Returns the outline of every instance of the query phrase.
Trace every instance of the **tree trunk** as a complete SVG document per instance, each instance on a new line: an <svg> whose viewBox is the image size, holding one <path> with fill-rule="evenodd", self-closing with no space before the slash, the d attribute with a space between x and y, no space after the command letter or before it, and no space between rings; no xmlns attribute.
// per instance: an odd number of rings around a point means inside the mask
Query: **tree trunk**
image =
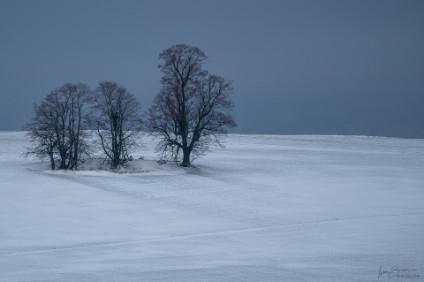
<svg viewBox="0 0 424 282"><path fill-rule="evenodd" d="M49 154L48 152L51 164L51 169L54 170L55 170L55 161L53 156L53 152L49 152Z"/></svg>
<svg viewBox="0 0 424 282"><path fill-rule="evenodd" d="M183 159L182 166L185 167L190 167L190 158L191 150L189 149L184 149L183 152Z"/></svg>
<svg viewBox="0 0 424 282"><path fill-rule="evenodd" d="M62 154L61 155L61 160L60 169L67 169L66 158L67 157Z"/></svg>
<svg viewBox="0 0 424 282"><path fill-rule="evenodd" d="M114 157L112 162L112 166L114 170L115 169L119 168L120 164L119 154L118 156L115 151L114 153Z"/></svg>

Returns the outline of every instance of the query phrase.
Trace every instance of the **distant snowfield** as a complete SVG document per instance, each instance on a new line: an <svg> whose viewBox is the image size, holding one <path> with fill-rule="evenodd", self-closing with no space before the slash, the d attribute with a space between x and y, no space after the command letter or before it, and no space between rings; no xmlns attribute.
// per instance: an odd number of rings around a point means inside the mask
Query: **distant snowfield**
<svg viewBox="0 0 424 282"><path fill-rule="evenodd" d="M137 158L142 156L146 159L132 164L139 169L127 174L93 171L63 172L49 172L47 163L24 159L21 154L28 143L22 132L0 132L0 281L419 281L424 279L424 140L414 140L372 137L324 136L232 135L225 139L225 149L216 148L204 157L195 161L196 168L184 168L168 164L158 165L151 138L144 137L145 148L133 155ZM395 275L404 275L403 280Z"/></svg>

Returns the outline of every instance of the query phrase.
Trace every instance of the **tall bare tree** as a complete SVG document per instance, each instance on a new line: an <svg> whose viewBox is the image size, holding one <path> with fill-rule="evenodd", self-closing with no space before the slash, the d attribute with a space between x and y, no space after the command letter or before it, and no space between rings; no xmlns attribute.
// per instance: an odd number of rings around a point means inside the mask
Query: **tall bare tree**
<svg viewBox="0 0 424 282"><path fill-rule="evenodd" d="M101 147L109 160L113 169L118 168L130 159L129 151L136 143L135 139L141 128L140 105L135 96L124 87L110 81L104 81L99 83L92 98L92 106L94 110L93 115L91 119L100 140Z"/></svg>
<svg viewBox="0 0 424 282"><path fill-rule="evenodd" d="M48 156L51 164L51 169L56 169L56 161L59 161L59 169L77 169L82 156L87 152L87 145L84 138L83 125L86 120L86 113L83 108L91 91L87 85L80 83L75 84L71 83L67 83L50 92L41 103L34 105L34 116L28 124L26 128L31 139L32 144L28 151L28 154L34 154L41 158Z"/></svg>
<svg viewBox="0 0 424 282"><path fill-rule="evenodd" d="M164 61L159 67L163 74L161 81L162 87L155 99L148 113L149 118L148 127L151 133L161 139L156 150L162 151L165 156L169 156L176 160L180 159L180 152L182 152L182 166L189 167L193 158L203 154L208 150L211 143L220 144L220 139L229 127L234 127L235 123L231 113L234 105L230 98L233 89L231 83L219 76L210 74L201 68L207 58L204 52L198 48L186 45L176 45L161 52L159 58Z"/></svg>

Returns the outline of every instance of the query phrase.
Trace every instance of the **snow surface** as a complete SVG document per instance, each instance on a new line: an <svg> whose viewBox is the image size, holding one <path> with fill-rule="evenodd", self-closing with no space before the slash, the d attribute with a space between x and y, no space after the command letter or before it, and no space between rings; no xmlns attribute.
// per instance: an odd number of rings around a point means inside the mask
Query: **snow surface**
<svg viewBox="0 0 424 282"><path fill-rule="evenodd" d="M0 281L383 281L418 281L424 278L424 140L414 140L372 137L321 136L231 135L226 139L225 149L217 148L195 162L197 168L184 168L170 164L157 164L152 140L144 136L145 147L133 157L146 159L134 161L134 173L122 174L100 171L50 172L47 164L21 157L27 142L22 132L1 132L0 137ZM391 278L387 273L378 278L380 270L389 270L395 267L405 269L402 273L416 275L406 280Z"/></svg>

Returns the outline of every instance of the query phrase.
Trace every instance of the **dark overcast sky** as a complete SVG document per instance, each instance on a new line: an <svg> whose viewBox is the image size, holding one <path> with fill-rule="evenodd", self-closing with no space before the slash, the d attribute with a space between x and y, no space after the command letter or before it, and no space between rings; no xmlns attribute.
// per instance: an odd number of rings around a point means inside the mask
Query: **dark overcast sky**
<svg viewBox="0 0 424 282"><path fill-rule="evenodd" d="M235 132L252 133L312 134L341 134L374 135L424 138L424 1L391 0L377 1L297 1L233 1L229 0L193 1L14 1L0 0L0 130L20 130L32 114L32 104L41 100L49 91L66 82L87 82L93 89L100 80L114 80L124 85L138 97L146 110L159 89L158 55L164 49L178 43L184 43L200 47L210 57L205 68L234 82L235 117L239 125Z"/></svg>

